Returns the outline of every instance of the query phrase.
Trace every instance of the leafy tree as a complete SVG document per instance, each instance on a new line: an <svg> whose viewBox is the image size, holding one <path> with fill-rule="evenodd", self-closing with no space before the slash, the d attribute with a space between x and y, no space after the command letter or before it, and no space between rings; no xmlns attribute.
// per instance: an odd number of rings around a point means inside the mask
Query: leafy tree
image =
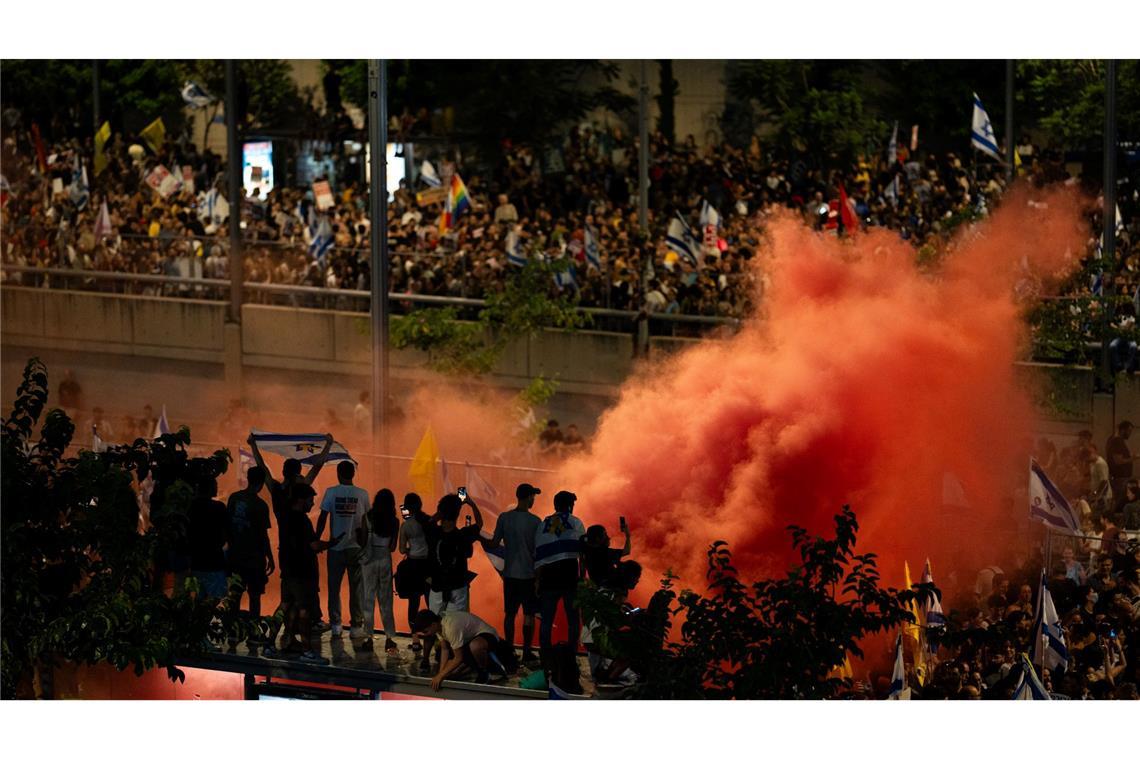
<svg viewBox="0 0 1140 760"><path fill-rule="evenodd" d="M525 266L506 279L504 290L488 295L477 322L458 322L455 308L425 308L393 321L390 330L390 339L394 348L415 348L429 353L429 366L441 373L455 375L481 375L490 372L510 342L520 337L530 335L545 327L574 330L588 323L589 317L577 309L578 294L570 289L552 293L553 276L571 266L568 260L545 261L532 257Z"/></svg>
<svg viewBox="0 0 1140 760"><path fill-rule="evenodd" d="M469 139L488 156L495 154L504 139L542 147L551 143L565 124L575 122L592 109L603 106L619 113L633 107L636 101L610 85L619 73L616 64L594 61L540 60L523 62L486 60L470 61L399 60L388 63L390 114L401 114L405 109L414 114L425 108L428 113L454 111L454 129L446 128L449 137ZM367 63L362 60L326 62L340 79L341 98L363 109L367 108Z"/></svg>
<svg viewBox="0 0 1140 760"><path fill-rule="evenodd" d="M189 504L199 480L224 473L230 457L225 449L205 458L187 456L188 428L153 441L142 440L101 453L83 451L76 457L63 457L75 430L65 412L54 408L44 419L38 443L31 438L49 399L47 370L37 358L28 362L14 407L0 434L0 495L3 501L0 523L2 558L2 693L5 698L30 695L35 674L47 685L52 667L65 661L90 664L106 662L121 670L132 666L136 673L162 666L173 680L185 678L175 664L180 657L205 653L208 638L219 642L228 634L245 636L253 622L242 618L227 601L221 605L196 595L197 583L191 580L168 596L154 580L156 560L186 537ZM140 530L140 509L133 483L152 477L151 527Z"/></svg>
<svg viewBox="0 0 1140 760"><path fill-rule="evenodd" d="M1024 110L1026 119L1040 128L1055 146L1101 149L1103 143L1105 84L1105 63L1099 60L1024 60L1018 62L1016 96L1019 109ZM1140 136L1140 62L1133 60L1118 61L1116 93L1118 134L1125 139Z"/></svg>
<svg viewBox="0 0 1140 760"><path fill-rule="evenodd" d="M609 655L624 658L646 679L633 690L632 697L668 699L811 699L836 697L849 682L831 675L849 653L861 656L860 641L867 635L916 621L907 608L912 600L922 601L939 592L930 584L918 584L913 591L881 587L874 554L855 554L858 521L849 506L835 517L835 538L811 537L802 527L788 527L801 562L784 577L745 583L738 578L726 542L717 541L708 549L708 592L705 596L686 589L678 595L673 589L675 576L668 574L646 610L630 619L610 596L588 587L579 592L584 618L603 621L595 640ZM674 621L680 621L678 640L668 637Z"/></svg>

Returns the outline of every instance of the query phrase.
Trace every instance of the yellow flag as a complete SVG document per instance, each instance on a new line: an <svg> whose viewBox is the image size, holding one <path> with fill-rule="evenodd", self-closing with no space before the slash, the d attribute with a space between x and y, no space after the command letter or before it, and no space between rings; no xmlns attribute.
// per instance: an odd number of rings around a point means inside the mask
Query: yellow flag
<svg viewBox="0 0 1140 760"><path fill-rule="evenodd" d="M107 167L107 161L104 152L104 148L111 135L111 130L109 122L104 122L96 132L94 138L94 175L97 177Z"/></svg>
<svg viewBox="0 0 1140 760"><path fill-rule="evenodd" d="M429 424L419 444L409 468L408 473L416 493L420 495L426 509L435 502L435 490L437 461L440 457L439 450L432 428Z"/></svg>
<svg viewBox="0 0 1140 760"><path fill-rule="evenodd" d="M853 673L848 653L841 665L834 667L828 674L828 678L842 678L853 679Z"/></svg>
<svg viewBox="0 0 1140 760"><path fill-rule="evenodd" d="M165 127L161 117L158 117L139 133L141 137L145 140L155 154L160 154L165 137Z"/></svg>

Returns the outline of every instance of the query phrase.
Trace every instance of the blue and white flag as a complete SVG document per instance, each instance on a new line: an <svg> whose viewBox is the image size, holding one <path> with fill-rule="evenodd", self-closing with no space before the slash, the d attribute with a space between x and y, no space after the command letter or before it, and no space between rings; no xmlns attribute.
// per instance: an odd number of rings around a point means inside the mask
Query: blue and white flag
<svg viewBox="0 0 1140 760"><path fill-rule="evenodd" d="M888 699L893 700L899 700L906 699L906 682L903 647L903 637L901 633L897 635L896 646L896 652L890 687L888 695Z"/></svg>
<svg viewBox="0 0 1140 760"><path fill-rule="evenodd" d="M90 194L86 168L77 154L74 159L72 181L69 188L69 195L70 199L79 210L85 209L89 200Z"/></svg>
<svg viewBox="0 0 1140 760"><path fill-rule="evenodd" d="M584 232L584 251L587 264L600 271L601 269L600 256L596 233L590 225L586 225Z"/></svg>
<svg viewBox="0 0 1140 760"><path fill-rule="evenodd" d="M325 435L318 433L288 434L275 433L253 429L251 433L260 451L277 454L285 458L298 460L303 464L314 464L323 450L325 443ZM334 441L330 448L326 462L355 461L343 445Z"/></svg>
<svg viewBox="0 0 1140 760"><path fill-rule="evenodd" d="M238 453L238 482L239 488L243 489L248 486L248 470L252 467L257 465L251 451L239 446Z"/></svg>
<svg viewBox="0 0 1140 760"><path fill-rule="evenodd" d="M1022 653L1020 662L1021 674L1013 694L1012 700L1037 701L1051 701L1051 698L1035 672L1032 665L1026 656Z"/></svg>
<svg viewBox="0 0 1140 760"><path fill-rule="evenodd" d="M429 161L425 160L421 164L420 173L425 183L432 187L440 187L441 181L433 165Z"/></svg>
<svg viewBox="0 0 1140 760"><path fill-rule="evenodd" d="M308 248L310 255L323 265L327 253L333 247L334 241L333 233L326 217L322 215L313 234Z"/></svg>
<svg viewBox="0 0 1140 760"><path fill-rule="evenodd" d="M1001 162L1002 158L997 146L995 134L989 117L976 93L973 93L973 108L971 134L971 147L981 151Z"/></svg>
<svg viewBox="0 0 1140 760"><path fill-rule="evenodd" d="M1100 297L1103 293L1103 273L1098 271L1092 275L1090 286L1091 293L1093 296Z"/></svg>
<svg viewBox="0 0 1140 760"><path fill-rule="evenodd" d="M575 290L579 289L576 279L575 269L572 263L564 270L553 273L553 279L556 286L560 291L568 288Z"/></svg>
<svg viewBox="0 0 1140 760"><path fill-rule="evenodd" d="M167 417L167 413L165 405L163 405L161 414L157 421L153 433L152 438L157 439L164 435L170 434L171 432L170 426Z"/></svg>
<svg viewBox="0 0 1140 760"><path fill-rule="evenodd" d="M924 618L926 629L941 627L945 627L946 619L939 599L936 595L924 603ZM928 557L921 579L921 583L926 584L933 584L931 564ZM931 651L936 651L937 647L931 643L930 647Z"/></svg>
<svg viewBox="0 0 1140 760"><path fill-rule="evenodd" d="M221 225L229 216L229 204L216 187L206 192L201 199L199 207L199 218L213 225Z"/></svg>
<svg viewBox="0 0 1140 760"><path fill-rule="evenodd" d="M668 248L676 253L680 257L695 266L699 264L697 256L699 245L689 226L678 213L670 222L666 235L666 243Z"/></svg>
<svg viewBox="0 0 1140 760"><path fill-rule="evenodd" d="M581 551L581 541L585 534L585 526L579 518L571 514L563 512L555 512L545 518L536 532L535 549L535 569L558 561L579 558Z"/></svg>
<svg viewBox="0 0 1140 760"><path fill-rule="evenodd" d="M899 175L896 173L893 178L884 191L884 195L894 208L898 207L900 185L899 180Z"/></svg>
<svg viewBox="0 0 1140 760"><path fill-rule="evenodd" d="M506 244L506 253L509 263L518 266L525 266L527 262L526 254L521 250L519 234L516 229L512 229L507 237Z"/></svg>
<svg viewBox="0 0 1140 760"><path fill-rule="evenodd" d="M1030 463L1029 488L1029 506L1031 518L1042 522L1057 530L1075 535L1080 532L1080 521L1065 498L1049 479L1035 460L1031 458Z"/></svg>
<svg viewBox="0 0 1140 760"><path fill-rule="evenodd" d="M1052 670L1061 664L1069 662L1069 656L1059 618L1046 583L1046 574L1042 571L1034 630L1036 638L1034 652L1035 661L1044 663L1044 666Z"/></svg>
<svg viewBox="0 0 1140 760"><path fill-rule="evenodd" d="M719 229L721 224L719 212L709 204L707 200L702 199L702 205L700 211L699 224L702 230L711 225L715 225Z"/></svg>
<svg viewBox="0 0 1140 760"><path fill-rule="evenodd" d="M191 107L196 109L206 106L215 100L201 86L194 82L190 81L186 81L181 91L181 95L184 101Z"/></svg>
<svg viewBox="0 0 1140 760"><path fill-rule="evenodd" d="M897 164L898 160L897 142L898 132L898 122L895 120L892 133L888 146L887 153L887 160L889 165L893 167Z"/></svg>

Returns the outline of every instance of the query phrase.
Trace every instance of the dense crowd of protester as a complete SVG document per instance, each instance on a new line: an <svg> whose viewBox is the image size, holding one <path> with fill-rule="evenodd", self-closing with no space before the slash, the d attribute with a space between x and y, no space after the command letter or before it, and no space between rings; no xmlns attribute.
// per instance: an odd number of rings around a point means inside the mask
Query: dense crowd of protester
<svg viewBox="0 0 1140 760"><path fill-rule="evenodd" d="M731 317L748 315L763 290L763 276L747 264L758 248L766 219L777 209L790 209L815 228L835 230L842 226L837 193L844 187L861 226L890 228L920 249L940 245L957 224L993 208L1005 186L1002 167L951 153L937 156L899 146L895 164L881 158L830 170L811 167L801 159L767 154L756 140L746 149L720 144L698 149L692 138L671 146L659 133L651 139L650 237L643 242L638 234L636 142L619 128L582 126L569 131L555 159L540 160L529 146L504 145L501 163L488 171L470 170L450 153L436 159L438 177L446 184L453 173L463 177L472 206L447 230L440 227L441 202L419 205L416 193L401 182L388 209L392 291L414 294L481 297L502 289L513 268L507 253L511 232L517 233L522 255L569 259L575 271L575 283L549 284L552 291L572 286L585 306ZM7 136L5 174L9 187L3 214L5 264L209 278L228 278L228 230L210 195L224 187L224 163L213 153L167 142L158 155L114 136L106 148L107 167L95 178L88 147L69 141L47 147L44 169L29 135ZM366 290L369 286L369 219L366 193L353 180L331 180L333 207L324 214L329 227L322 230L312 190L279 187L264 197L256 191L242 203L245 281L319 287L334 290ZM1140 262L1134 254L1127 225L1118 238L1118 272L1110 278L1118 293L1133 294L1140 283ZM1061 162L1024 144L1022 173L1035 184L1072 180ZM669 222L678 212L690 224L701 261L697 266L665 244ZM144 180L158 166L190 167L181 188L165 199ZM1097 286L1087 270L1069 284L1071 295L1090 295ZM706 238L699 213L705 203L719 214L717 229ZM77 159L87 167L88 190L75 190ZM599 267L587 258L587 229L596 237ZM151 285L145 292L180 294L188 288ZM316 257L313 237L328 236L331 247ZM109 228L97 224L104 200L109 212ZM1090 307L1080 302L1072 319L1080 321ZM338 300L344 308L361 307L365 300ZM29 277L8 273L6 280L29 281Z"/></svg>

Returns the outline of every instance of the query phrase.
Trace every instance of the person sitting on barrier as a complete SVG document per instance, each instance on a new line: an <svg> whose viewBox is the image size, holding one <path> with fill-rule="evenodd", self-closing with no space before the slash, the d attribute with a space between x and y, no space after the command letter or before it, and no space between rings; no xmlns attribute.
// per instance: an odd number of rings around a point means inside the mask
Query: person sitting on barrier
<svg viewBox="0 0 1140 760"><path fill-rule="evenodd" d="M312 646L312 621L317 607L319 571L316 554L326 550L342 537L336 536L328 541L319 541L308 516L314 504L315 492L308 484L298 483L291 487L288 499L289 506L280 516L281 542L279 546L281 577L281 598L285 622L282 652L299 655L302 662L317 664L328 664L328 660L320 656ZM272 644L262 650L265 656L276 656Z"/></svg>
<svg viewBox="0 0 1140 760"><path fill-rule="evenodd" d="M591 674L596 683L614 683L631 684L637 680L637 676L629 667L629 662L619 657L612 656L612 653L595 642L595 636L602 624L597 620L592 618L583 627L581 641L586 650ZM617 564L603 592L613 597L614 601L621 606L622 618L616 633L626 630L636 619L641 610L630 606L627 602L628 595L640 582L642 568L636 561L626 560Z"/></svg>
<svg viewBox="0 0 1140 760"><path fill-rule="evenodd" d="M477 616L465 611L452 609L438 615L430 610L420 610L413 626L413 635L418 638L430 639L439 636L441 659L438 671L432 679L431 689L439 691L444 680L460 673L464 665L476 673L475 683L489 683L492 673L502 678L506 673L496 653L501 641L496 630Z"/></svg>

